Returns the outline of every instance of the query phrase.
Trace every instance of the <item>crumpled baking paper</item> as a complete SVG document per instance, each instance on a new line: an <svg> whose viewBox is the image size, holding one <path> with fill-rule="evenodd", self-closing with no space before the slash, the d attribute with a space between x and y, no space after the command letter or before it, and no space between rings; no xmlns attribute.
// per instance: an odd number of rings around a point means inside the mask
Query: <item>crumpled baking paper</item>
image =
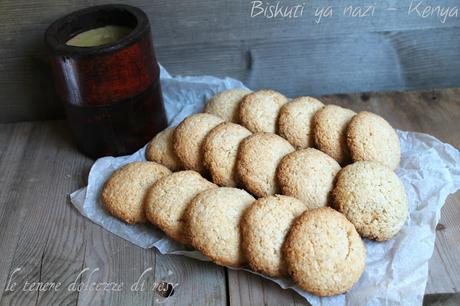
<svg viewBox="0 0 460 306"><path fill-rule="evenodd" d="M408 196L410 213L407 221L399 234L392 240L382 243L365 240L368 255L366 268L358 283L348 293L336 296L323 298L314 296L296 287L290 280L268 278L285 288L290 288L294 290L314 305L421 305L428 277L428 262L432 255L436 236L435 229L440 217L440 211L448 195L457 191L460 187L460 152L450 145L444 143L429 135L418 133L398 131L401 143L402 161L396 172L404 184ZM81 214L113 233L143 248L156 248L163 254L179 254L202 260L207 260L204 256L175 242L151 225L128 225L116 219L105 212L99 199L100 192L104 183L114 170L127 163L144 160L145 147L130 156L101 158L96 161L90 171L87 186L71 194L71 201ZM185 77L173 77L161 66L161 81L169 126L175 126L190 114L202 111L206 101L219 91L231 88L246 88L242 83L230 78L221 79L209 76Z"/></svg>

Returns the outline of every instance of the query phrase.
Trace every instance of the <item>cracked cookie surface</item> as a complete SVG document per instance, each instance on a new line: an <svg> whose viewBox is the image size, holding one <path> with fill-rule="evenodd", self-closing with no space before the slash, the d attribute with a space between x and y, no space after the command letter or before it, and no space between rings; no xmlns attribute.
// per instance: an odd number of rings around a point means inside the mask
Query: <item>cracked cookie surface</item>
<svg viewBox="0 0 460 306"><path fill-rule="evenodd" d="M238 108L240 103L244 96L251 93L251 91L246 89L230 89L221 92L215 95L207 104L205 108L205 112L211 114L216 115L220 117L226 121L231 122L238 123L239 119L238 112Z"/></svg>
<svg viewBox="0 0 460 306"><path fill-rule="evenodd" d="M288 231L295 219L308 208L303 202L291 197L280 195L261 198L254 202L246 212L241 222L243 244L242 245L243 251L251 268L255 271L273 277L283 277L287 276L286 264L281 253L282 246Z"/></svg>
<svg viewBox="0 0 460 306"><path fill-rule="evenodd" d="M203 174L205 171L202 160L203 159L201 146L207 134L215 127L224 121L223 119L217 116L205 113L199 113L190 116L183 120L176 128L173 135L173 143L174 151L185 168L189 170L194 170Z"/></svg>
<svg viewBox="0 0 460 306"><path fill-rule="evenodd" d="M252 134L249 130L242 126L234 123L226 122L214 128L206 137L202 147L204 165L210 172L214 183L227 187L235 187L239 185L239 181L235 169L238 150L241 141Z"/></svg>
<svg viewBox="0 0 460 306"><path fill-rule="evenodd" d="M343 293L350 289L359 279L365 268L366 250L364 243L354 227L342 214L328 207L306 210L294 223L289 232L283 247L283 251L290 276L299 287L318 296L329 296Z"/></svg>
<svg viewBox="0 0 460 306"><path fill-rule="evenodd" d="M347 144L353 161L378 161L394 170L398 167L400 160L400 143L399 138L396 132L388 122L383 118L373 113L364 111L357 114L350 122L347 133Z"/></svg>
<svg viewBox="0 0 460 306"><path fill-rule="evenodd" d="M174 128L166 128L166 129L157 134L148 144L145 152L147 160L156 162L163 165L172 171L177 171L181 169L181 165L180 161L176 155L173 148L173 138Z"/></svg>
<svg viewBox="0 0 460 306"><path fill-rule="evenodd" d="M278 121L280 137L281 136L286 139L297 149L303 149L314 145L312 129L312 121L315 113L324 107L324 104L320 101L311 97L298 97L283 106L280 111Z"/></svg>
<svg viewBox="0 0 460 306"><path fill-rule="evenodd" d="M288 99L280 93L273 90L266 89L257 91L245 96L242 100L239 106L239 117L240 123L254 133L262 132L277 133L278 129L278 125L277 123L279 112L282 106L288 102Z"/></svg>
<svg viewBox="0 0 460 306"><path fill-rule="evenodd" d="M199 193L208 189L217 188L217 186L205 179L197 172L190 170L173 173L160 179L151 186L147 193L145 200L145 211L148 221L158 227L170 237L183 244L188 244L187 237L185 232L183 215L190 201Z"/></svg>
<svg viewBox="0 0 460 306"><path fill-rule="evenodd" d="M246 261L241 250L241 244L240 221L245 210L252 204L255 199L248 193L245 190L227 187L222 187L211 189L198 194L191 202L186 211L185 216L190 239L192 245L203 254L219 265L239 266L245 263Z"/></svg>
<svg viewBox="0 0 460 306"><path fill-rule="evenodd" d="M314 140L316 147L336 160L339 164L344 165L351 161L350 155L347 144L347 131L348 125L353 117L356 113L351 110L334 105L328 105L317 112L313 119Z"/></svg>
<svg viewBox="0 0 460 306"><path fill-rule="evenodd" d="M281 159L287 154L295 150L291 144L283 138L277 135L269 133L257 133L246 138L241 142L238 154L236 167L239 178L247 190L258 197L262 197L276 194L281 192L276 178L276 170Z"/></svg>
<svg viewBox="0 0 460 306"><path fill-rule="evenodd" d="M172 174L170 170L164 166L154 162L132 162L116 170L107 181L102 189L101 198L103 204L105 208L110 214L123 221L130 224L144 223L146 220L144 210L144 202L147 191L157 180L167 175Z"/></svg>
<svg viewBox="0 0 460 306"><path fill-rule="evenodd" d="M334 206L348 218L355 226L361 236L380 241L388 240L395 236L400 230L406 221L408 214L408 205L407 196L403 184L397 175L389 168L377 162L364 161L357 162L342 169L337 176L337 182L333 192Z"/></svg>

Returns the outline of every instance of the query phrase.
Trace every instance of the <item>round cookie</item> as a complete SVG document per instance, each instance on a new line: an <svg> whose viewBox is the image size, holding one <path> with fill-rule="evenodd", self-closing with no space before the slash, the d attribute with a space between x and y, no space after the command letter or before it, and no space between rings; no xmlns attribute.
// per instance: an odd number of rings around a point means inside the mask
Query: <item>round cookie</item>
<svg viewBox="0 0 460 306"><path fill-rule="evenodd" d="M277 135L269 133L257 133L247 138L242 141L239 148L236 166L238 176L247 190L258 197L262 197L279 193L279 187L276 178L276 170L279 163L282 158L295 150L290 143L283 138Z"/></svg>
<svg viewBox="0 0 460 306"><path fill-rule="evenodd" d="M283 249L283 253L287 264L289 274L295 283L304 290L319 296L330 296L343 293L350 289L359 279L365 268L366 249L362 240L353 225L343 215L329 207L306 210L295 222L287 236Z"/></svg>
<svg viewBox="0 0 460 306"><path fill-rule="evenodd" d="M316 99L311 97L298 97L283 106L280 111L278 120L279 130L279 134L290 142L296 149L301 149L314 146L311 124L312 120L315 113L324 107L323 103Z"/></svg>
<svg viewBox="0 0 460 306"><path fill-rule="evenodd" d="M202 163L202 153L201 146L207 134L215 127L224 121L219 117L214 115L203 113L199 113L190 116L183 120L176 128L173 135L173 141L174 151L186 169L193 170L203 173L205 169Z"/></svg>
<svg viewBox="0 0 460 306"><path fill-rule="evenodd" d="M156 162L163 165L172 171L178 171L181 167L180 161L174 152L173 147L173 138L174 128L166 128L166 129L157 134L148 144L145 152L147 160Z"/></svg>
<svg viewBox="0 0 460 306"><path fill-rule="evenodd" d="M245 138L251 135L252 133L242 126L234 123L226 122L214 128L206 137L202 147L204 165L210 171L213 181L214 182L219 185L229 187L236 187L238 184L235 167L238 149L240 142Z"/></svg>
<svg viewBox="0 0 460 306"><path fill-rule="evenodd" d="M251 91L246 89L230 89L221 92L215 95L207 104L205 108L205 112L211 114L216 115L222 118L226 121L231 122L238 122L238 110L239 104L244 96L251 93Z"/></svg>
<svg viewBox="0 0 460 306"><path fill-rule="evenodd" d="M387 167L377 162L365 161L353 163L346 167L339 172L336 185L333 191L334 205L341 212L354 224L361 236L380 241L391 239L399 232L406 220L408 215L408 205L407 198L403 184L395 173Z"/></svg>
<svg viewBox="0 0 460 306"><path fill-rule="evenodd" d="M115 217L127 223L131 224L144 223L146 219L144 211L144 201L148 188L159 179L167 175L172 174L170 170L162 165L152 162L133 162L122 167L115 171L107 181L102 189L101 198L103 205L108 212Z"/></svg>
<svg viewBox="0 0 460 306"><path fill-rule="evenodd" d="M174 240L184 244L188 244L187 237L184 231L184 220L183 215L190 201L198 194L203 191L213 188L217 188L217 186L205 179L197 172L190 170L173 173L158 180L149 190L145 199L145 212L148 221L158 227Z"/></svg>
<svg viewBox="0 0 460 306"><path fill-rule="evenodd" d="M346 135L347 127L352 118L356 113L350 110L334 105L328 105L316 113L313 119L314 140L316 147L336 160L339 164L344 165L350 162L350 154L347 145L347 139Z"/></svg>
<svg viewBox="0 0 460 306"><path fill-rule="evenodd" d="M334 184L334 180L337 174L341 169L340 165L332 158L326 154L316 149L308 148L307 149L296 151L285 156L279 164L277 172L277 178L283 194L294 197L304 202L310 208L315 208L327 206L329 202L329 195L333 188Z"/></svg>
<svg viewBox="0 0 460 306"><path fill-rule="evenodd" d="M304 212L307 208L303 202L291 197L279 195L257 199L245 213L241 222L242 234L242 248L250 266L255 271L273 277L282 277L287 276L287 271L285 263L281 253L282 246L289 229L295 219Z"/></svg>
<svg viewBox="0 0 460 306"><path fill-rule="evenodd" d="M347 136L347 142L353 161L377 161L382 163L392 169L396 169L400 161L400 143L399 138L396 132L386 120L373 113L364 111L357 114L351 121L348 127Z"/></svg>
<svg viewBox="0 0 460 306"><path fill-rule="evenodd" d="M234 188L224 187L206 190L199 194L191 201L185 215L191 243L194 247L217 264L232 266L239 266L245 263L245 259L241 251L240 219L245 211L255 199L250 194L243 190Z"/></svg>
<svg viewBox="0 0 460 306"><path fill-rule="evenodd" d="M288 102L288 99L282 94L272 90L260 90L253 93L246 95L242 100L239 106L239 119L242 124L254 133L260 132L277 133L277 121L279 112L282 106Z"/></svg>

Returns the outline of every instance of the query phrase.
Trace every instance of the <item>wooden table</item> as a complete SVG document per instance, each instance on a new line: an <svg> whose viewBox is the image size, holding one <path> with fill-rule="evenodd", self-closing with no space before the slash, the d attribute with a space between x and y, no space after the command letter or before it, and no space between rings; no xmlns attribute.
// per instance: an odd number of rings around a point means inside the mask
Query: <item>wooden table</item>
<svg viewBox="0 0 460 306"><path fill-rule="evenodd" d="M94 224L79 214L69 202L69 193L85 185L88 173L93 161L83 156L74 148L65 121L49 121L45 122L31 122L0 125L0 292L2 305L64 304L95 305L145 305L155 303L158 296L151 288L163 281L179 284L172 297L167 300L167 304L222 305L284 305L305 304L302 298L290 290L282 290L277 285L245 272L239 272L180 256L164 256L155 251L141 249ZM324 97L327 103L335 103L356 110L370 110L382 115L398 129L429 133L459 148L460 144L460 89L449 89L438 91L402 93L341 95ZM460 192L449 197L442 211L442 217L437 229L437 238L431 263L426 294L460 292ZM80 272L86 268L91 269L83 275L84 282L112 282L125 284L121 291L89 290L66 290L78 277ZM56 291L48 289L41 292L30 286L34 282L63 283ZM145 290L140 292L133 291L130 287L144 272ZM25 285L30 291L22 291Z"/></svg>

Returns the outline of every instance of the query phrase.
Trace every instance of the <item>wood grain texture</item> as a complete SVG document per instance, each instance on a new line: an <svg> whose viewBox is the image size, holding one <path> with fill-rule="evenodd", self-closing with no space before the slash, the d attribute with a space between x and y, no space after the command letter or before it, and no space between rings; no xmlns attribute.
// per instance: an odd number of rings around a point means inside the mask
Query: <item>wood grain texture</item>
<svg viewBox="0 0 460 306"><path fill-rule="evenodd" d="M142 249L106 231L81 216L69 202L68 194L85 184L92 161L78 153L71 142L65 123L61 121L0 125L0 227L0 236L2 243L0 250L0 305L137 305L164 304L158 297L153 289L162 281L179 283L175 293L168 301L180 305L182 301L190 298L202 305L215 305L217 301L226 304L225 275L223 267L188 259L158 255L156 251ZM45 282L62 283L59 291L23 291L35 282ZM123 284L120 291L94 290L91 284L109 282ZM140 291L132 290L131 286L140 278L145 288ZM73 283L82 286L83 290L68 289ZM9 290L12 283L17 283L13 290Z"/></svg>
<svg viewBox="0 0 460 306"><path fill-rule="evenodd" d="M79 154L72 145L66 126L61 120L31 123L0 124L0 230L2 244L0 251L0 305L52 305L56 304L77 305L99 304L124 305L184 305L305 305L303 299L291 290L284 290L272 283L257 276L240 271L235 271L180 256L161 255L154 251L141 249L101 228L80 215L68 201L67 194L85 184L92 161ZM332 103L351 108L356 111L370 110L382 115L394 126L400 129L428 133L459 148L460 140L458 125L460 118L460 88L420 92L338 95L321 97L327 103ZM449 196L442 212L433 256L430 262L430 272L426 293L451 293L460 291L460 251L458 241L460 234L460 193ZM24 292L20 290L8 291L6 285L16 268L22 268L12 276L20 289L26 281L47 281L62 282L64 287L74 282L83 269L98 270L90 278L87 273L76 283L99 282L123 282L127 286L120 292L89 291L71 292L64 290L57 292ZM151 290L133 292L128 288L147 270L143 278L146 288L153 288L162 281L179 284L174 293L165 303Z"/></svg>
<svg viewBox="0 0 460 306"><path fill-rule="evenodd" d="M68 203L66 198L69 191L82 184L82 169L88 160L84 158L74 159L75 150L68 146L63 146L68 134L61 123L23 125L28 131L18 131L12 134L14 139L22 140L24 144L22 152L8 152L16 147L11 142L2 156L2 166L11 167L8 158L15 157L18 167L8 178L11 183L8 188L9 194L15 196L0 204L4 213L1 226L1 233L12 237L6 237L5 252L15 252L9 257L10 263L4 274L14 274L14 282L28 287L27 282L40 282L44 280L58 280L64 285L70 283L74 274L80 270L82 263L83 224L85 223ZM3 292L1 303L7 305L53 304L57 301L74 304L78 295L67 291L49 292L15 290Z"/></svg>
<svg viewBox="0 0 460 306"><path fill-rule="evenodd" d="M460 86L460 39L458 35L460 18L449 18L443 24L437 16L422 18L415 13L407 14L411 0L395 1L379 1L373 17L354 18L343 16L345 6L365 6L361 1L306 1L303 16L299 18L269 19L259 16L251 18L251 0L226 1L200 0L186 2L178 0L136 0L129 3L144 9L150 17L156 49L159 61L174 74L211 74L221 76L230 76L241 80L254 89L265 87L277 88L290 96L372 91L442 88ZM55 1L23 1L5 0L0 2L0 42L0 122L12 122L27 120L63 118L63 110L54 93L50 71L43 42L43 33L49 23L71 11L87 6L107 3L112 1L63 0ZM333 16L317 24L314 17L316 9L329 5L333 8ZM442 5L449 8L459 4L457 0L443 0ZM281 5L298 4L291 1L280 1ZM391 7L397 11L387 11Z"/></svg>
<svg viewBox="0 0 460 306"><path fill-rule="evenodd" d="M277 284L258 276L242 271L228 270L229 301L230 305L241 306L251 306L264 305L268 306L287 305L311 305L298 294L291 290L282 290Z"/></svg>
<svg viewBox="0 0 460 306"><path fill-rule="evenodd" d="M181 256L167 255L157 255L155 270L155 281L157 285L163 282L173 283L177 285L173 295L167 299L162 299L157 296L155 302L159 305L161 304L172 305L193 305L212 306L227 305L226 281L225 268L220 267L212 263L199 261Z"/></svg>

